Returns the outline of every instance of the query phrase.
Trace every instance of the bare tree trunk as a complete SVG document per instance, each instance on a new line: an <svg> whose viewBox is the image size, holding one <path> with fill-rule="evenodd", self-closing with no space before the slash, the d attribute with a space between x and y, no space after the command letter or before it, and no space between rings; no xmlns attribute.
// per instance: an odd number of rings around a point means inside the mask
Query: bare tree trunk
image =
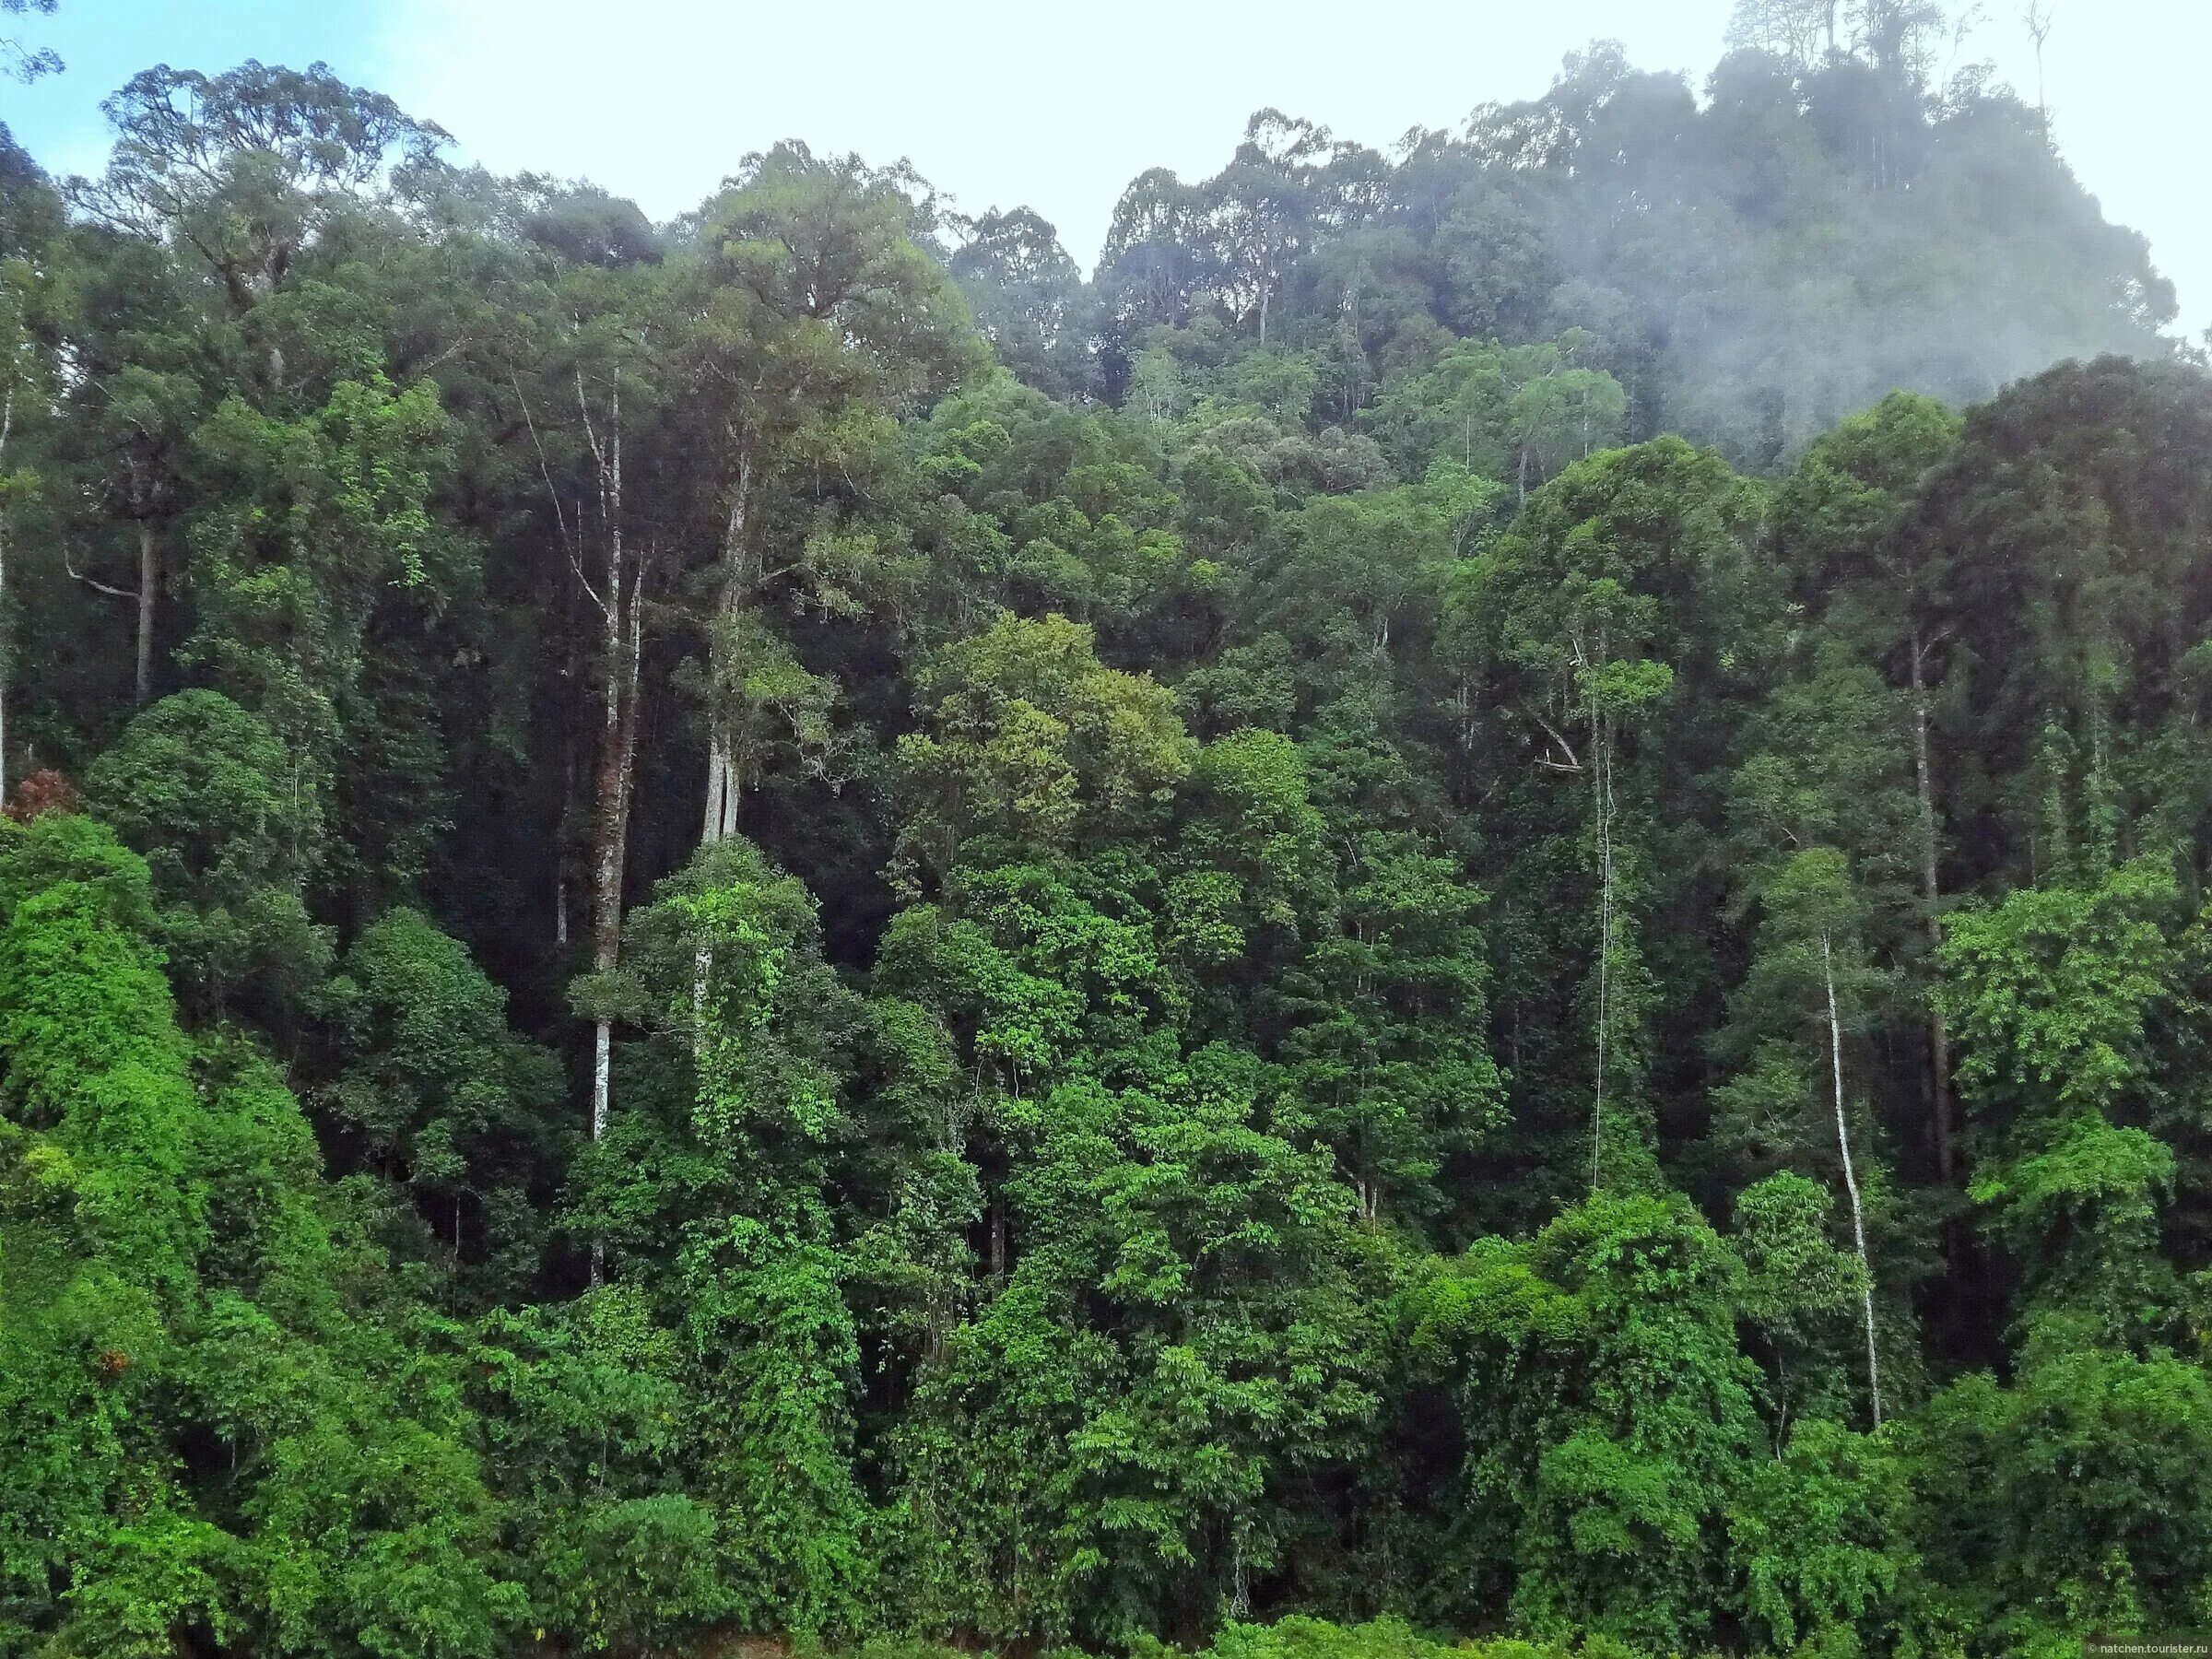
<svg viewBox="0 0 2212 1659"><path fill-rule="evenodd" d="M1615 869L1612 841L1612 796L1610 748L1604 711L1593 708L1592 768L1598 843L1600 885L1600 928L1598 945L1598 990L1595 1042L1595 1073L1592 1128L1591 1188L1594 1193L1602 1185L1604 1114L1612 993L1610 968L1614 924L1613 908Z"/></svg>
<svg viewBox="0 0 2212 1659"><path fill-rule="evenodd" d="M554 937L557 949L564 954L570 943L570 859L573 842L573 821L571 818L577 781L577 740L572 722L564 722L562 742L562 788L556 859L554 907Z"/></svg>
<svg viewBox="0 0 2212 1659"><path fill-rule="evenodd" d="M604 736L594 824L594 971L610 971L618 962L621 876L624 860L623 831L618 801L618 738L611 732ZM595 1020L590 1128L594 1147L604 1140L611 1112L611 1020L603 1011ZM594 1237L591 1250L590 1277L594 1288L604 1280L605 1241ZM609 726L619 724L610 677Z"/></svg>
<svg viewBox="0 0 2212 1659"><path fill-rule="evenodd" d="M728 797L729 794L728 759L721 719L710 712L710 733L705 800L701 831L701 844L712 844L724 838L730 810Z"/></svg>
<svg viewBox="0 0 2212 1659"><path fill-rule="evenodd" d="M606 677L607 714L605 727L594 818L593 938L594 972L610 973L619 962L628 829L634 793L642 616L641 569L619 589L610 582L610 600L619 593L622 601L611 605L607 641L614 659ZM611 1020L602 1013L595 1024L591 1129L594 1145L604 1141L611 1113ZM592 1281L597 1285L604 1277L604 1242L594 1240L592 1255ZM620 554L616 550L610 562L610 576L619 570Z"/></svg>
<svg viewBox="0 0 2212 1659"><path fill-rule="evenodd" d="M609 435L604 449L592 427L579 378L580 408L595 461L607 548L606 591L600 597L603 618L602 723L594 792L593 860L593 966L595 973L610 973L619 963L628 826L633 794L641 649L643 568L632 569L623 544L621 390L618 376L610 395ZM595 1020L591 1124L594 1144L604 1141L611 1112L611 1021L604 1013ZM604 1278L604 1241L594 1241L590 1271L594 1286Z"/></svg>
<svg viewBox="0 0 2212 1659"><path fill-rule="evenodd" d="M637 666L632 647L636 605L634 584L617 562L612 568L605 645L608 661L603 677L604 713L595 789L593 860L593 941L594 971L607 971L618 965L630 771L634 759ZM606 1101L603 1089L594 1096L594 1137L597 1139L605 1126Z"/></svg>
<svg viewBox="0 0 2212 1659"><path fill-rule="evenodd" d="M742 442L723 543L721 584L717 598L718 619L725 625L741 612L758 583L747 544L752 462L750 448ZM702 844L711 844L736 835L740 786L726 712L711 701L708 712L710 737ZM730 670L727 633L718 633L710 640L710 699L713 699Z"/></svg>
<svg viewBox="0 0 2212 1659"><path fill-rule="evenodd" d="M158 594L158 559L156 540L150 520L142 518L137 521L139 578L137 598L135 696L136 706L143 708L149 700L152 677L153 648Z"/></svg>
<svg viewBox="0 0 2212 1659"><path fill-rule="evenodd" d="M1929 701L1923 664L1928 645L1916 623L1909 642L1913 754L1917 803L1922 895L1931 958L1942 944L1937 830L1933 794L1929 730ZM1954 1156L1949 1096L1947 1029L1941 1010L1932 1006L1929 1017L1931 1079L1930 1103L1934 1145L1939 1178L1947 1185L1954 1178Z"/></svg>
<svg viewBox="0 0 2212 1659"><path fill-rule="evenodd" d="M1840 1023L1830 936L1822 933L1822 951L1830 1049L1834 1111L1843 1175L1852 1214L1855 1250L1863 1270L1862 1298L1872 1424L1878 1430L1883 1421L1871 1264L1865 1240L1862 1204L1849 1143L1841 1069Z"/></svg>
<svg viewBox="0 0 2212 1659"><path fill-rule="evenodd" d="M702 845L712 845L735 833L735 823L738 794L737 780L718 732L710 754L708 814ZM708 999L714 958L712 945L703 942L695 948L693 991L693 1052L695 1062L702 1055L706 1036Z"/></svg>

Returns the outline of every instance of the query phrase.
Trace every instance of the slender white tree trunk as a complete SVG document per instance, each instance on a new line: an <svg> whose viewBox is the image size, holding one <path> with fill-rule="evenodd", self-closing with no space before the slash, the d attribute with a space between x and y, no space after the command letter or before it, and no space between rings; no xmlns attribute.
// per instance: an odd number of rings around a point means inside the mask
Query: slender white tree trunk
<svg viewBox="0 0 2212 1659"><path fill-rule="evenodd" d="M1612 988L1611 954L1614 934L1615 860L1613 847L1613 795L1609 724L1593 691L1591 760L1598 845L1600 900L1594 1086L1592 1126L1591 1190L1594 1193L1602 1184L1605 1093L1608 1063Z"/></svg>
<svg viewBox="0 0 2212 1659"><path fill-rule="evenodd" d="M1929 698L1923 664L1928 645L1916 623L1909 641L1913 754L1917 804L1920 871L1924 920L1932 959L1942 942L1936 819L1933 797ZM1932 1130L1938 1176L1947 1185L1953 1178L1954 1161L1951 1127L1947 1030L1941 1009L1931 1006L1929 1020Z"/></svg>
<svg viewBox="0 0 2212 1659"><path fill-rule="evenodd" d="M710 844L736 835L740 789L734 744L721 694L735 665L728 662L729 636L720 632L710 639L710 740L701 844ZM750 447L742 441L724 531L720 589L717 597L718 618L726 625L743 610L759 581L750 558L748 513L753 466Z"/></svg>
<svg viewBox="0 0 2212 1659"><path fill-rule="evenodd" d="M158 597L158 559L156 540L150 520L140 518L137 523L139 578L137 595L137 626L135 648L135 698L136 706L143 708L150 698L153 659L153 644Z"/></svg>
<svg viewBox="0 0 2212 1659"><path fill-rule="evenodd" d="M1878 1430L1883 1419L1870 1259L1865 1241L1862 1203L1849 1144L1841 1056L1841 1031L1830 937L1825 932L1821 939L1830 1050L1834 1111L1843 1176L1851 1208L1855 1249L1863 1270L1862 1300L1872 1424Z"/></svg>
<svg viewBox="0 0 2212 1659"><path fill-rule="evenodd" d="M710 735L704 812L701 831L701 844L711 844L724 838L727 813L727 760L722 719L711 710L709 714Z"/></svg>
<svg viewBox="0 0 2212 1659"><path fill-rule="evenodd" d="M618 376L610 394L608 439L604 448L593 429L579 377L579 405L595 462L607 551L606 590L600 600L603 618L603 714L594 801L593 865L593 964L595 973L610 973L619 962L628 823L633 796L641 651L643 568L626 555L623 535L621 405ZM594 1145L604 1140L611 1113L611 1022L604 1014L595 1020L591 1126ZM605 1265L604 1241L594 1240L591 1263L592 1283L603 1282Z"/></svg>
<svg viewBox="0 0 2212 1659"><path fill-rule="evenodd" d="M607 1124L611 1066L611 1023L603 1016L596 1021L594 1032L594 1062L591 1137L596 1146L603 1138ZM589 1282L595 1288L604 1283L606 1248L602 1238L594 1237L590 1244Z"/></svg>
<svg viewBox="0 0 2212 1659"><path fill-rule="evenodd" d="M611 1062L611 1022L603 1017L595 1024L592 1137L595 1144L603 1139L608 1122ZM595 1243L594 1249L594 1271L603 1258L603 1246Z"/></svg>
<svg viewBox="0 0 2212 1659"><path fill-rule="evenodd" d="M1591 1187L1594 1193L1601 1183L1605 1090L1606 1077L1610 994L1610 965L1612 885L1609 826L1603 782L1603 740L1593 745L1594 788L1598 797L1597 815L1600 875L1600 925L1598 944L1598 984L1596 1016L1594 1083L1592 1127Z"/></svg>
<svg viewBox="0 0 2212 1659"><path fill-rule="evenodd" d="M704 844L712 844L735 833L734 824L736 803L736 782L727 764L727 757L717 748L710 762L710 803ZM692 994L693 1050L695 1063L703 1053L713 958L712 944L702 940L695 948Z"/></svg>

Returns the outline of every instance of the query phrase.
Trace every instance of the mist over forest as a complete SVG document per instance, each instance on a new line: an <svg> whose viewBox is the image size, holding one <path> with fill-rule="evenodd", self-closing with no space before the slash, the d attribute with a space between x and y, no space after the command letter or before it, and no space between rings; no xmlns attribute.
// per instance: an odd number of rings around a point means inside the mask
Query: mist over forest
<svg viewBox="0 0 2212 1659"><path fill-rule="evenodd" d="M1700 83L1589 44L1543 93L1375 150L1267 108L1211 177L1137 176L1088 275L1029 208L960 215L906 165L778 144L666 224L589 182L458 166L440 127L324 67L147 68L111 96L105 168L66 177L0 137L0 1659L477 1659L531 1654L1205 1659L2046 1659L2212 1629L2212 383L2143 235L2110 222L2067 166L2064 124L1957 51L1965 20L1929 0L1740 0L1724 56ZM0 0L0 76L73 74L37 42L51 0Z"/></svg>

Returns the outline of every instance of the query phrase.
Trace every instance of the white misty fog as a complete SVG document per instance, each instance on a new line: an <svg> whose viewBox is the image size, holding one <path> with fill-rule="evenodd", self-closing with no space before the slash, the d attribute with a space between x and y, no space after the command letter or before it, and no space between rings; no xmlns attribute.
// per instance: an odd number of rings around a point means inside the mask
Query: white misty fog
<svg viewBox="0 0 2212 1659"><path fill-rule="evenodd" d="M1027 203L1053 221L1079 265L1092 266L1122 188L1141 171L1165 165L1190 181L1211 175L1228 160L1249 112L1271 104L1384 150L1411 125L1455 128L1477 103L1530 98L1545 89L1564 54L1595 39L1619 39L1639 67L1685 70L1698 88L1718 57L1732 0L1579 0L1564 6L1375 0L1359 6L1299 0L1267 8L1134 0L1097 12L996 0L937 8L866 0L830 7L708 0L401 0L391 8L371 70L404 106L450 128L466 155L497 169L586 175L664 217L694 206L747 152L797 135L818 150L854 150L878 164L903 155L965 212ZM2196 0L2054 0L2042 80L2064 152L2112 218L2142 229L2182 298L2180 326L2194 335L2212 324L2212 220L2202 213L2201 168L2212 130L2199 82L2212 56L2212 7ZM1981 23L1949 61L1989 60L2031 102L2038 78L2020 0L1983 0Z"/></svg>

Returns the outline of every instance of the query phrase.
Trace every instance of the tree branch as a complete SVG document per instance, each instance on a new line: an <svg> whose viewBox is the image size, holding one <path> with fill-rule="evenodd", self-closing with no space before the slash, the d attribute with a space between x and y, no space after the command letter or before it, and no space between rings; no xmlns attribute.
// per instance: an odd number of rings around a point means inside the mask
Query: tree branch
<svg viewBox="0 0 2212 1659"><path fill-rule="evenodd" d="M138 589L123 589L110 585L75 570L67 547L64 546L63 559L65 572L74 579L106 595L135 602L142 596Z"/></svg>

